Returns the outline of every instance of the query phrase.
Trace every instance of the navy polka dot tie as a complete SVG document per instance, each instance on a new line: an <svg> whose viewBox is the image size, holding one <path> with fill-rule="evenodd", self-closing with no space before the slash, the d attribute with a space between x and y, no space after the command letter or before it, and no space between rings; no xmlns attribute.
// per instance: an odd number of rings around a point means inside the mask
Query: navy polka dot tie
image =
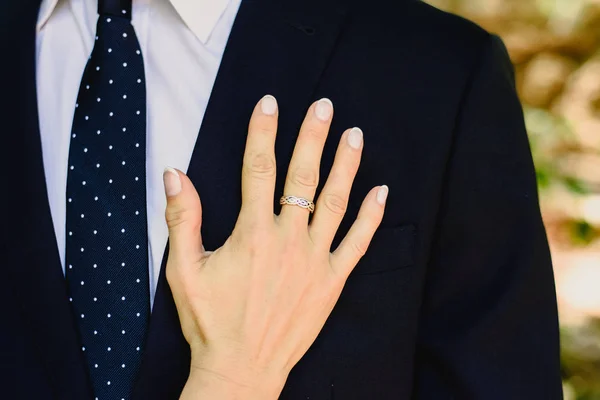
<svg viewBox="0 0 600 400"><path fill-rule="evenodd" d="M131 22L131 0L100 0L95 45L84 71L78 95L71 135L67 183L66 226L67 233L66 252L66 277L72 308L78 321L83 353L87 363L96 398L100 400L129 399L140 363L149 315L149 293L145 163L146 135L146 100L144 66L140 47Z"/></svg>

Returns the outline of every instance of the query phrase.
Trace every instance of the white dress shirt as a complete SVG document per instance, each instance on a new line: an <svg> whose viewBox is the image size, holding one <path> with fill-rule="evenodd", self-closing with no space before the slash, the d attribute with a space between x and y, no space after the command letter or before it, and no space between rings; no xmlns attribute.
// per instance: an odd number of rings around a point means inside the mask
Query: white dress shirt
<svg viewBox="0 0 600 400"><path fill-rule="evenodd" d="M151 305L154 297L168 235L164 214L166 203L162 179L163 168L170 166L187 171L195 143L230 32L241 0L133 0L132 22L141 47L145 66L147 98L147 139L146 178L149 249L149 268ZM38 18L36 62L38 103L44 168L52 217L64 273L65 263L66 185L70 136L76 100L83 71L94 44L97 18L97 0L43 0Z"/></svg>

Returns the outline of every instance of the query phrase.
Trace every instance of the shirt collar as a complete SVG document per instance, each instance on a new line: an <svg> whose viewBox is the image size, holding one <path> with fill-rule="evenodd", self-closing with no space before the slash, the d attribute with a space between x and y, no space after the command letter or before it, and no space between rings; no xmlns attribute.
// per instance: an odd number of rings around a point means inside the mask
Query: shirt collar
<svg viewBox="0 0 600 400"><path fill-rule="evenodd" d="M39 11L38 15L37 26L37 32L39 32L47 21L58 3L58 0L42 0Z"/></svg>
<svg viewBox="0 0 600 400"><path fill-rule="evenodd" d="M206 43L223 13L226 9L230 0L169 0L187 26L202 43Z"/></svg>
<svg viewBox="0 0 600 400"><path fill-rule="evenodd" d="M206 43L220 18L231 0L169 0L186 25L202 43ZM42 0L38 16L37 31L39 32L43 26L48 20L60 0Z"/></svg>

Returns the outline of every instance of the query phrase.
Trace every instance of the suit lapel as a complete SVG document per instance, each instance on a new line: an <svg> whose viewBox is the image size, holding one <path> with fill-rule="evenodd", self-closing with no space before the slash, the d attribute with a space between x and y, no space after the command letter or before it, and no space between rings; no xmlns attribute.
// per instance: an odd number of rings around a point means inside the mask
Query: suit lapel
<svg viewBox="0 0 600 400"><path fill-rule="evenodd" d="M22 313L23 329L39 356L41 365L45 370L55 398L77 400L91 398L91 387L89 383L73 316L71 312L51 218L43 167L36 97L35 50L36 19L40 0L13 2L9 8L12 15L19 15L7 26L13 39L2 42L1 53L12 55L0 67L0 76L5 77L5 89L0 92L0 117L5 125L3 135L8 142L0 151L0 158L12 166L12 172L4 167L3 182L14 195L4 199L9 205L2 210L14 210L4 213L3 229L8 228L1 244L8 244L3 252L2 270L9 278L6 289L14 291L15 300L14 307L19 307Z"/></svg>
<svg viewBox="0 0 600 400"><path fill-rule="evenodd" d="M320 76L326 66L343 21L344 11L328 4L305 2L264 1L242 1L229 39L187 173L200 194L203 206L203 239L206 250L213 250L223 244L234 227L241 204L241 168L248 122L256 102L265 94L272 94L279 100L280 114L276 151L278 167L277 193L281 193L287 168L299 127L311 102ZM167 256L165 252L147 339L146 350L134 399L170 398L182 388L189 372L189 348L182 335L176 309L165 276L165 262Z"/></svg>

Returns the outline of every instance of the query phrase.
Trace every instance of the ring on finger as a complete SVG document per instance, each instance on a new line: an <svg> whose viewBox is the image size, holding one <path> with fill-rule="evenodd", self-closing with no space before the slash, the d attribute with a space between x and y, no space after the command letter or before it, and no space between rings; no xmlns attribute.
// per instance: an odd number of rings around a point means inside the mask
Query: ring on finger
<svg viewBox="0 0 600 400"><path fill-rule="evenodd" d="M307 199L301 197L291 196L282 196L280 199L280 205L294 205L309 210L310 213L313 213L315 209L315 203Z"/></svg>

